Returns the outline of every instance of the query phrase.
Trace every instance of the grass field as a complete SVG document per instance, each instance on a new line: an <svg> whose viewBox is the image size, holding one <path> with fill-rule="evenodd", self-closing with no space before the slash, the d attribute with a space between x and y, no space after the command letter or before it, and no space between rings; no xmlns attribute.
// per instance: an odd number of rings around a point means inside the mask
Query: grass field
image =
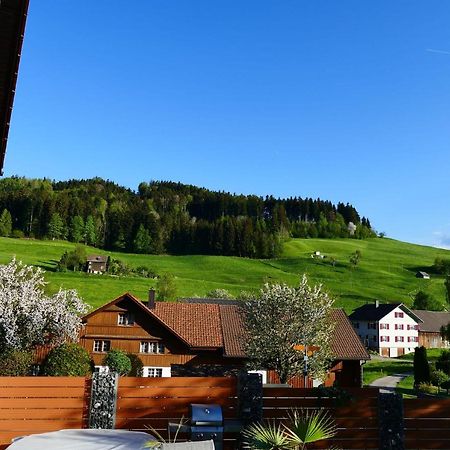
<svg viewBox="0 0 450 450"><path fill-rule="evenodd" d="M407 373L413 371L413 366L412 361L393 358L388 360L371 360L364 364L363 371L363 384L368 385L377 379L380 378L400 373Z"/></svg>
<svg viewBox="0 0 450 450"><path fill-rule="evenodd" d="M336 306L343 307L348 312L359 305L376 300L411 303L410 294L417 289L423 289L440 299L444 300L443 278L432 274L432 280L415 279L415 274L418 269L433 272L431 267L436 256L450 257L449 251L406 243L385 238L360 241L351 239L293 239L285 243L282 257L270 260L256 260L235 257L199 256L140 255L101 251L87 247L87 253L108 254L112 257L120 259L135 267L142 265L148 266L158 273L170 272L176 276L177 296L203 296L210 290L223 287L236 295L242 290L256 290L266 281L285 282L292 285L296 284L301 274L306 273L312 282L321 282L336 298ZM76 288L84 299L93 306L98 306L126 291L130 292L144 299L149 288L155 285L155 280L133 277L112 277L105 275L89 275L81 273L55 273L56 264L64 251L74 248L74 244L63 241L43 241L23 239L0 238L0 263L6 263L14 255L24 263L42 267L46 272L49 293L62 288ZM361 250L362 258L357 267L352 269L349 263L349 257L356 250ZM328 257L320 260L311 258L311 253L317 250ZM334 268L330 262L332 256L337 262Z"/></svg>

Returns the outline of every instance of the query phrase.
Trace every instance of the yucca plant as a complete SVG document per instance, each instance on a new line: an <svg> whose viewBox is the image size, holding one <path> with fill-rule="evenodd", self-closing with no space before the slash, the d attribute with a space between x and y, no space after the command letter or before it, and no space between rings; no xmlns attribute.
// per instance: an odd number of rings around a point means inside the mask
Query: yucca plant
<svg viewBox="0 0 450 450"><path fill-rule="evenodd" d="M334 437L337 432L336 426L333 420L325 410L292 410L289 415L289 422L285 424L277 424L273 423L265 424L255 424L246 429L243 433L244 438L252 450L286 450L290 449L299 450L307 450L306 444L316 442Z"/></svg>
<svg viewBox="0 0 450 450"><path fill-rule="evenodd" d="M270 423L266 424L253 424L243 431L243 435L246 442L253 450L279 450L291 448L291 445L289 437L284 428L280 424L276 425L275 423Z"/></svg>
<svg viewBox="0 0 450 450"><path fill-rule="evenodd" d="M285 430L293 446L302 450L306 448L306 444L332 438L337 434L337 429L333 419L330 416L325 410L292 410L289 416L290 421L289 426L285 425Z"/></svg>

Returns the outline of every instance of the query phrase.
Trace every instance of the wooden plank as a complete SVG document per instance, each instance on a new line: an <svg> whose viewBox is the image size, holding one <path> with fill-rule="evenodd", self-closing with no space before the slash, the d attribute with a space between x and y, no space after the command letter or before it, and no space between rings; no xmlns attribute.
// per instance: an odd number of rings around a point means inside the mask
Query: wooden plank
<svg viewBox="0 0 450 450"><path fill-rule="evenodd" d="M53 409L41 408L37 409L25 408L20 409L16 408L12 409L0 409L0 420L21 419L32 419L53 420L57 420L62 418L67 419L77 419L83 417L83 411L81 408L69 409Z"/></svg>
<svg viewBox="0 0 450 450"><path fill-rule="evenodd" d="M82 377L0 377L0 389L13 386L25 387L27 386L35 388L40 387L61 387L63 386L68 387L72 387L85 386L90 380L86 378Z"/></svg>
<svg viewBox="0 0 450 450"><path fill-rule="evenodd" d="M201 397L205 400L201 403L212 403L217 402L218 399L224 398L234 397L229 388L217 388L213 389L195 388L181 388L166 390L168 389L156 389L150 388L148 389L141 389L124 391L120 389L117 394L118 400L119 402L123 400L132 398L136 399L163 398L183 398L188 399Z"/></svg>
<svg viewBox="0 0 450 450"><path fill-rule="evenodd" d="M49 387L18 387L4 387L0 389L0 401L4 398L54 398L64 398L83 397L88 393L84 386L68 387L55 387L57 386Z"/></svg>
<svg viewBox="0 0 450 450"><path fill-rule="evenodd" d="M405 439L405 450L422 450L435 449L446 450L450 449L450 441L430 440L421 440L413 439L415 440Z"/></svg>
<svg viewBox="0 0 450 450"><path fill-rule="evenodd" d="M172 387L176 388L185 387L202 387L206 388L225 387L233 388L237 386L237 382L236 378L228 377L169 377L165 378L129 377L121 377L119 380L119 389L123 387L136 387L140 386L153 387L165 387L163 388Z"/></svg>
<svg viewBox="0 0 450 450"><path fill-rule="evenodd" d="M317 389L312 389L280 387L263 387L263 397L267 398L276 397L304 397L317 398L319 397ZM349 395L356 399L359 398L377 398L378 393L378 389L366 388L350 388L345 390Z"/></svg>
<svg viewBox="0 0 450 450"><path fill-rule="evenodd" d="M83 408L85 405L85 398L68 398L64 399L58 398L47 398L44 400L41 398L9 398L7 399L0 399L0 417L4 414L3 410L7 408L43 408L41 409L52 408L56 409L58 408L62 409L69 408Z"/></svg>
<svg viewBox="0 0 450 450"><path fill-rule="evenodd" d="M202 387L184 387L173 389L169 389L149 387L150 388L118 388L118 398L183 398L204 397L205 399L210 398L222 398L235 397L234 391L227 387L206 388Z"/></svg>
<svg viewBox="0 0 450 450"><path fill-rule="evenodd" d="M125 399L123 398L118 401L117 407L118 409L129 408L136 408L140 409L144 407L151 409L167 409L184 407L188 409L191 403L203 403L220 404L222 407L227 409L232 408L237 408L237 400L227 398L211 399L214 401L206 401L205 397L183 398L144 398L129 398Z"/></svg>
<svg viewBox="0 0 450 450"><path fill-rule="evenodd" d="M450 445L450 429L423 429L421 430L409 430L405 432L405 437L412 440L415 439L424 439L431 440L435 439L440 440L447 440Z"/></svg>
<svg viewBox="0 0 450 450"><path fill-rule="evenodd" d="M69 420L65 419L55 420L41 420L37 419L35 420L0 420L0 434L4 431L32 431L33 433L37 433L47 431L65 429L67 428L76 429L82 428L84 421L80 419L76 420Z"/></svg>
<svg viewBox="0 0 450 450"><path fill-rule="evenodd" d="M377 408L364 408L354 409L348 408L345 410L338 410L334 411L331 415L336 418L377 418ZM290 410L289 407L285 409L263 409L263 419L277 419L288 418Z"/></svg>
<svg viewBox="0 0 450 450"><path fill-rule="evenodd" d="M328 408L337 409L344 406L336 403L335 399L301 398L267 398L263 400L263 407L267 408L274 407L274 408L281 407L299 408L308 407ZM360 399L354 402L351 402L351 406L364 407L377 407L377 399L365 398L367 399Z"/></svg>
<svg viewBox="0 0 450 450"><path fill-rule="evenodd" d="M436 418L432 419L428 418L405 418L404 422L404 426L406 430L411 429L438 429L442 428L446 429L450 429L450 416L445 418Z"/></svg>

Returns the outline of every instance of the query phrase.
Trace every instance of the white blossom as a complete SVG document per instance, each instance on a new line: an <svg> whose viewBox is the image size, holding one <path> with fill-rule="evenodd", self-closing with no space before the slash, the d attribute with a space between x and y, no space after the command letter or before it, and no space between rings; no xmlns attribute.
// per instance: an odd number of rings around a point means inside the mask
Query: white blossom
<svg viewBox="0 0 450 450"><path fill-rule="evenodd" d="M44 288L46 284L43 270L17 262L14 258L11 262L5 265L0 265L0 351L12 349L20 350L43 344L59 344L69 340L77 340L81 324L81 316L88 311L88 307L78 295L75 290L62 290L51 296L45 295Z"/></svg>
<svg viewBox="0 0 450 450"><path fill-rule="evenodd" d="M299 345L320 347L308 358L308 375L319 379L324 377L331 357L330 341L333 329L333 325L330 319L330 311L334 300L323 290L321 285L310 287L304 274L298 287L290 287L285 284L265 284L261 290L258 298L252 299L244 303L243 309L246 333L246 353L250 357L252 369L271 369L276 371L282 382L286 382L291 377L302 373L305 367L305 352L297 349Z"/></svg>

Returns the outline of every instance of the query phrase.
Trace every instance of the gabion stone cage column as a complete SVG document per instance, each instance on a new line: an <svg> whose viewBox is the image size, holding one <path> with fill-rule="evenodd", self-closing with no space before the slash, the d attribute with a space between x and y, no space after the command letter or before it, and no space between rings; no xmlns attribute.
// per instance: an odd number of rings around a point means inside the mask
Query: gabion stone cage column
<svg viewBox="0 0 450 450"><path fill-rule="evenodd" d="M115 418L117 398L118 377L117 373L112 372L110 373L94 373L92 379L91 398L89 412L89 428L100 429L113 429L115 426Z"/></svg>
<svg viewBox="0 0 450 450"><path fill-rule="evenodd" d="M380 439L379 446L380 450L404 450L404 431L403 408L403 399L401 394L393 393L379 393L378 400L378 412Z"/></svg>
<svg viewBox="0 0 450 450"><path fill-rule="evenodd" d="M255 373L248 373L242 370L238 377L238 401L239 419L243 422L244 426L253 423L262 421L263 401L263 397L262 378L261 374Z"/></svg>

